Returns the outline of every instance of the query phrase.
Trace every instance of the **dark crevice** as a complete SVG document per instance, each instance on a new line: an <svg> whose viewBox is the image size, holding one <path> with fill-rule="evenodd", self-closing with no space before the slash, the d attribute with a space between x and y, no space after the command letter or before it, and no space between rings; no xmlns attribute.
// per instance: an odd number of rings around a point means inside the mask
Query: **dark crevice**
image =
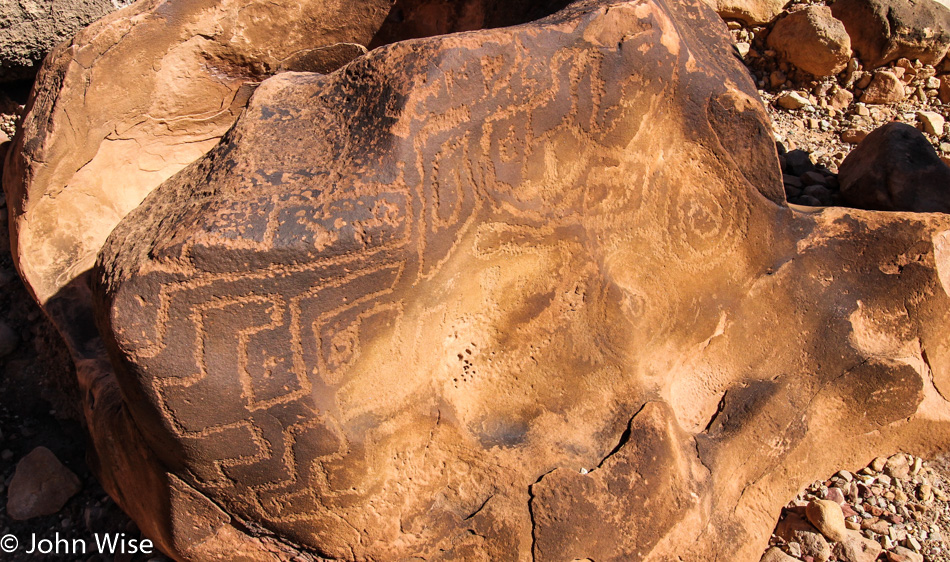
<svg viewBox="0 0 950 562"><path fill-rule="evenodd" d="M383 24L369 44L370 49L403 40L427 37L465 31L505 27L527 23L554 14L570 4L572 0L464 0L460 1L440 0L396 0Z"/></svg>
<svg viewBox="0 0 950 562"><path fill-rule="evenodd" d="M627 426L622 434L618 443L597 465L597 468L601 468L606 461L624 447L630 439L632 422L647 405L645 402L628 421Z"/></svg>

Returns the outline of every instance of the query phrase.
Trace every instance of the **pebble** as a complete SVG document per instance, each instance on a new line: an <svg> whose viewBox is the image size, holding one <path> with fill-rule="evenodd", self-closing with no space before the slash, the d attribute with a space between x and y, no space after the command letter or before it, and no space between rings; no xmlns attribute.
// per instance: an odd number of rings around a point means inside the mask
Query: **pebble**
<svg viewBox="0 0 950 562"><path fill-rule="evenodd" d="M938 136L943 135L945 122L944 117L938 113L930 111L917 111L916 116L924 132Z"/></svg>
<svg viewBox="0 0 950 562"><path fill-rule="evenodd" d="M76 475L62 464L56 456L47 448L41 446L36 448L18 462L14 475L9 484L7 496L7 512L14 520L24 520L57 513L69 499L81 489L80 481Z"/></svg>
<svg viewBox="0 0 950 562"><path fill-rule="evenodd" d="M800 109L812 105L811 101L808 98L797 92L791 91L793 92L785 92L776 98L776 102L779 107L790 110Z"/></svg>

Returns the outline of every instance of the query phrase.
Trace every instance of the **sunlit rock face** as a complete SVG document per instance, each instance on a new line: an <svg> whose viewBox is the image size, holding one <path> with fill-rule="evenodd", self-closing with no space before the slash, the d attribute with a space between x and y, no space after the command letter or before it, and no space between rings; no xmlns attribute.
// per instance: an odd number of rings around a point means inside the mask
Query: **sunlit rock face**
<svg viewBox="0 0 950 562"><path fill-rule="evenodd" d="M79 366L103 484L163 548L182 559L503 560L758 560L782 505L807 481L898 448L929 453L950 442L950 345L950 220L944 215L829 209L809 215L787 208L767 116L719 18L702 1L588 1L522 25L387 43L330 74L284 72L261 83L240 119L210 152L163 183L119 223L101 250L91 278L98 325L115 373L101 354Z"/></svg>

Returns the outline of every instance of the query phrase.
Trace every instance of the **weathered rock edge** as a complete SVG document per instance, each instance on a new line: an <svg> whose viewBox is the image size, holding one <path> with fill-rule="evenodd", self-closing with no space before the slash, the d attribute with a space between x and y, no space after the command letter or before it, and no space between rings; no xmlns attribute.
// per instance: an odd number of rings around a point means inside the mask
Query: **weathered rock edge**
<svg viewBox="0 0 950 562"><path fill-rule="evenodd" d="M816 476L897 448L927 454L948 444L950 240L947 216L874 213L832 208L809 216L786 208L766 116L719 20L704 4L658 1L577 3L556 16L525 26L400 43L374 51L333 75L283 74L262 84L242 119L208 155L164 184L120 223L103 248L95 270L98 319L117 372L114 380L104 362L79 365L104 485L145 531L179 559L399 559L613 559L756 560L784 501Z"/></svg>

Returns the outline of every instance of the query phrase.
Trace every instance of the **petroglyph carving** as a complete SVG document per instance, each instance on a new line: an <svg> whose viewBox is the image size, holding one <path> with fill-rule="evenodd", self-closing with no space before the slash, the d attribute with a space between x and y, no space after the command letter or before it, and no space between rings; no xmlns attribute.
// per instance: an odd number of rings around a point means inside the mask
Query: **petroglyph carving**
<svg viewBox="0 0 950 562"><path fill-rule="evenodd" d="M734 58L724 24L699 0L583 0L531 24L392 43L371 51L330 75L285 72L263 82L236 124L209 153L161 185L118 225L101 250L94 273L95 309L116 373L88 376L87 410L106 486L161 544L181 558L399 560L758 559L782 505L801 485L842 466L859 465L899 444L921 454L950 443L950 359L945 216L830 209L810 215L787 208L767 119L744 67ZM150 476L132 479L129 466Z"/></svg>

